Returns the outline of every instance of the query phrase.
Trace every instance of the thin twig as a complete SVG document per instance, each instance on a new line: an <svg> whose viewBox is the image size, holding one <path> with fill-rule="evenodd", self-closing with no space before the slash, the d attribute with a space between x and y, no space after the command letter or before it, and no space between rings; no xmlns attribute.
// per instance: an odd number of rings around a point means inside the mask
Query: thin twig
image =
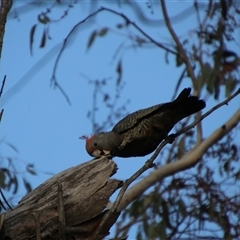
<svg viewBox="0 0 240 240"><path fill-rule="evenodd" d="M153 162L159 154L163 147L170 143L177 137L192 128L209 115L214 111L226 104L239 94L240 94L240 87L233 95L227 98L227 99L220 103L215 106L203 115L198 119L188 126L179 131L175 134L173 134L166 138L158 147L154 153L149 160L147 160L143 166L128 179L125 181L116 199L108 213L103 217L102 221L96 230L91 237L91 239L95 239L112 213L116 212L124 194L131 183L139 177L142 173L151 168L154 166Z"/></svg>
<svg viewBox="0 0 240 240"><path fill-rule="evenodd" d="M4 195L1 189L0 188L0 193L1 197L2 197L9 208L13 211L12 207L10 205ZM4 205L0 204L2 205L5 210L6 210L4 207Z"/></svg>
<svg viewBox="0 0 240 240"><path fill-rule="evenodd" d="M54 87L57 87L63 95L65 98L68 104L71 105L71 103L70 99L67 94L63 89L59 83L57 81L54 75L51 79L51 80L54 84Z"/></svg>
<svg viewBox="0 0 240 240"><path fill-rule="evenodd" d="M66 99L69 104L70 104L70 102L69 98L68 98L66 93L64 92L62 88L59 84L56 79L56 73L59 62L62 55L66 47L69 40L72 35L77 29L80 25L87 21L87 20L95 15L101 11L102 11L102 9L98 9L98 10L89 15L85 18L76 24L71 30L68 34L66 38L64 40L61 48L56 59L54 64L53 71L51 79L51 81L54 85L54 86L58 87L61 92L62 92Z"/></svg>
<svg viewBox="0 0 240 240"><path fill-rule="evenodd" d="M186 132L192 128L205 118L211 114L213 112L219 108L224 105L227 105L229 101L230 101L234 98L239 94L240 94L240 87L235 93L223 101L212 108L191 124L181 130L175 134L174 133L174 137L177 137L183 133Z"/></svg>
<svg viewBox="0 0 240 240"><path fill-rule="evenodd" d="M203 133L202 124L200 123L199 122L196 126L197 138L196 145L200 144L202 141L203 137ZM201 111L200 111L196 113L196 115L197 119L201 118Z"/></svg>
<svg viewBox="0 0 240 240"><path fill-rule="evenodd" d="M175 99L178 91L181 83L185 75L186 71L186 67L185 67L180 76L177 82L175 89L174 94L172 98L172 101Z"/></svg>
<svg viewBox="0 0 240 240"><path fill-rule="evenodd" d="M3 108L0 113L0 122L1 122L4 110Z"/></svg>
<svg viewBox="0 0 240 240"><path fill-rule="evenodd" d="M85 18L76 24L70 31L66 37L63 41L62 46L55 61L52 74L51 81L55 87L59 88L59 89L62 93L70 105L70 101L67 95L63 89L59 84L56 79L56 73L60 59L66 47L69 40L73 34L77 29L79 27L88 20L99 13L99 12L106 11L110 12L123 18L127 23L131 25L135 28L144 36L151 42L155 44L157 46L175 55L179 55L178 53L160 43L155 40L138 26L135 22L131 21L125 14L121 13L118 12L109 8L104 7L100 7L99 9L94 12L90 14Z"/></svg>
<svg viewBox="0 0 240 240"><path fill-rule="evenodd" d="M122 17L127 23L127 24L131 24L134 27L144 36L153 43L157 46L175 55L178 55L178 53L174 51L153 39L153 38L144 31L134 22L129 19L125 14L117 12L117 11L104 7L102 7L99 9L105 10L109 12L114 13L114 14Z"/></svg>
<svg viewBox="0 0 240 240"><path fill-rule="evenodd" d="M163 14L165 21L167 27L176 45L178 52L178 53L184 62L186 66L188 74L190 77L192 81L194 88L194 89L198 94L198 90L197 79L195 75L191 64L185 50L184 50L183 46L180 41L174 30L172 26L166 9L165 0L160 0L161 5Z"/></svg>
<svg viewBox="0 0 240 240"><path fill-rule="evenodd" d="M6 78L6 74L3 79L2 84L0 91L0 98L1 98L3 91L3 89L5 84Z"/></svg>
<svg viewBox="0 0 240 240"><path fill-rule="evenodd" d="M138 223L142 221L143 218L132 217L129 221L129 222L122 226L118 226L119 224L115 224L118 225L116 226L116 230L115 237L117 237L121 234L119 233L123 233L120 235L125 236L128 234L129 230L133 225ZM144 209L146 209L145 207Z"/></svg>

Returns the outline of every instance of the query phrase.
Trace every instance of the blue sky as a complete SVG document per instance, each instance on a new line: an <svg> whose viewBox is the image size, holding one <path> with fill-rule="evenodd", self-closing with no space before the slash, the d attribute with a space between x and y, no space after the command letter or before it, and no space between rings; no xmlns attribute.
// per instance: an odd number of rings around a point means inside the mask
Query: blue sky
<svg viewBox="0 0 240 240"><path fill-rule="evenodd" d="M20 10L17 19L12 12L7 22L1 62L1 79L7 74L7 79L0 105L5 111L1 124L0 141L0 157L12 157L19 173L20 180L25 171L26 163L33 163L37 172L37 176L26 175L34 189L54 174L91 159L85 150L85 142L78 139L80 135L91 134L92 130L91 123L87 117L87 113L92 107L93 86L81 75L84 74L92 79L101 79L111 77L107 87L113 93L117 75L115 70L118 59L113 59L113 54L119 44L123 42L128 46L132 45L125 32L118 34L111 32L106 36L96 40L90 50L86 50L87 42L92 31L109 25L113 28L118 22L124 22L120 18L108 13L100 13L95 19L81 26L72 39L67 49L62 56L57 73L57 79L71 100L71 105L68 104L59 90L50 87L50 82L54 61L59 50L62 42L74 24L81 20L95 9L86 2L80 5L74 5L65 19L50 26L50 34L52 38L42 50L38 48L43 29L42 25L37 27L32 57L29 50L29 33L31 28L37 21L37 15L46 8L39 7L23 14ZM170 56L168 66L165 61L164 52L160 49L150 47L145 49L129 48L121 53L123 61L123 81L125 85L118 103L119 107L129 99L131 100L126 109L130 112L153 105L171 100L175 87L176 82L182 69L175 66L175 59ZM214 130L225 122L240 106L238 97L227 106L223 107L204 120L204 136L206 137ZM148 157L125 159L116 158L119 169L115 177L125 180L127 178L143 165ZM128 15L154 38L166 43L170 38L163 24L157 30L153 27L141 24L136 16L128 7L119 8L113 4L108 5ZM194 15L190 15L188 20L174 24L177 33L182 36L188 32L196 23ZM180 3L173 1L168 1L169 14L173 15L190 6L191 2ZM103 121L108 113L99 98L99 110L97 114L99 121ZM160 7L154 9L154 14L147 12L148 16L155 19L161 19ZM217 103L210 97L207 101L206 111ZM17 195L16 202L26 193L22 186ZM181 86L182 88L191 86L191 81L186 78ZM5 142L13 144L19 151L15 153ZM55 13L56 17L62 14L63 9L59 8ZM142 8L146 6L144 2L139 4ZM48 53L42 62L38 62ZM29 73L35 64L38 65ZM24 3L19 1L18 6Z"/></svg>

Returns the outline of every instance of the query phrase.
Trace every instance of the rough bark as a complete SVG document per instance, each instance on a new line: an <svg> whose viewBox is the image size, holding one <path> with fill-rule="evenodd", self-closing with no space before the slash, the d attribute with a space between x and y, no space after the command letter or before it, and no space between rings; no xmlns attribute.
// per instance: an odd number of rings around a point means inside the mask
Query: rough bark
<svg viewBox="0 0 240 240"><path fill-rule="evenodd" d="M68 169L54 176L39 186L23 198L15 208L11 211L6 212L2 228L2 236L6 239L11 239L15 240L26 239L88 239L101 221L107 210L104 210L112 193L122 185L121 181L113 179L108 179L116 172L117 166L113 161L103 157L97 160L93 160ZM100 239L108 234L109 230L117 219L120 213L117 213L111 216L111 217L96 239Z"/></svg>

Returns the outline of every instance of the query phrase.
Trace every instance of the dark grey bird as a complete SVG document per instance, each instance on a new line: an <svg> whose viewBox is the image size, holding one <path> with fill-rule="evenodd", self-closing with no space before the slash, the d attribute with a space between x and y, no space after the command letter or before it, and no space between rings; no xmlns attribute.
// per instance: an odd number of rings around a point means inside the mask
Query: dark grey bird
<svg viewBox="0 0 240 240"><path fill-rule="evenodd" d="M154 151L157 147L167 136L176 123L182 120L182 119L203 109L206 105L204 101L195 96L190 96L191 88L185 88L174 101L156 105L148 108L139 110L125 117L116 124L110 132L101 132L86 139L86 150L91 156L100 157L103 155L107 155L123 157L131 157L144 156Z"/></svg>

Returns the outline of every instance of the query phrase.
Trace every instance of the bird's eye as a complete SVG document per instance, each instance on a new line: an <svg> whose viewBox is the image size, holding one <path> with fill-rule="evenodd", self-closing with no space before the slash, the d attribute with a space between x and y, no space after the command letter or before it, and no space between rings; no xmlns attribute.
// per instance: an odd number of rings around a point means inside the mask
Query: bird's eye
<svg viewBox="0 0 240 240"><path fill-rule="evenodd" d="M95 141L94 146L97 146L97 143Z"/></svg>

